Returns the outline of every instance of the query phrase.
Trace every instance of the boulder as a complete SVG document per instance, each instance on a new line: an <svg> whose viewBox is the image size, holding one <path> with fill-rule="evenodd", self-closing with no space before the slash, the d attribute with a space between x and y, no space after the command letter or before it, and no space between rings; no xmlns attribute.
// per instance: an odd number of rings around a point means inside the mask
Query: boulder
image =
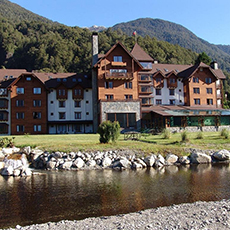
<svg viewBox="0 0 230 230"><path fill-rule="evenodd" d="M106 158L102 159L102 166L104 167L108 167L112 164L112 160L108 157L104 157Z"/></svg>
<svg viewBox="0 0 230 230"><path fill-rule="evenodd" d="M148 167L153 167L155 163L156 157L155 155L150 155L152 156L147 156L145 159L144 157L144 161Z"/></svg>
<svg viewBox="0 0 230 230"><path fill-rule="evenodd" d="M17 169L13 170L13 176L16 177L20 176L21 174L21 170L20 169Z"/></svg>
<svg viewBox="0 0 230 230"><path fill-rule="evenodd" d="M218 151L214 153L213 154L212 156L216 159L220 161L222 161L229 160L230 158L230 152L227 150L223 149L223 150Z"/></svg>
<svg viewBox="0 0 230 230"><path fill-rule="evenodd" d="M211 163L211 160L212 162L211 156L208 155L204 153L196 151L195 151L190 155L191 163L194 164L198 164L207 163Z"/></svg>
<svg viewBox="0 0 230 230"><path fill-rule="evenodd" d="M47 169L51 169L51 170L56 168L57 162L51 160L46 163L46 167Z"/></svg>
<svg viewBox="0 0 230 230"><path fill-rule="evenodd" d="M87 166L91 167L95 167L96 165L96 161L91 159L87 161L86 164Z"/></svg>
<svg viewBox="0 0 230 230"><path fill-rule="evenodd" d="M0 170L4 168L5 164L4 162L0 162Z"/></svg>
<svg viewBox="0 0 230 230"><path fill-rule="evenodd" d="M10 164L8 167L4 167L1 173L2 176L9 176L13 175L14 170L12 166Z"/></svg>
<svg viewBox="0 0 230 230"><path fill-rule="evenodd" d="M31 147L29 146L25 147L21 150L25 153L27 154L25 155L29 155L31 152Z"/></svg>
<svg viewBox="0 0 230 230"><path fill-rule="evenodd" d="M132 167L134 169L142 169L142 165L141 164L137 162L133 162Z"/></svg>
<svg viewBox="0 0 230 230"><path fill-rule="evenodd" d="M0 153L0 159L4 159L5 156L1 150Z"/></svg>
<svg viewBox="0 0 230 230"><path fill-rule="evenodd" d="M72 165L72 161L66 161L62 164L61 164L59 168L63 169L68 170L70 169Z"/></svg>
<svg viewBox="0 0 230 230"><path fill-rule="evenodd" d="M137 157L136 162L142 166L144 168L148 167L147 166L146 164L142 159L138 158Z"/></svg>
<svg viewBox="0 0 230 230"><path fill-rule="evenodd" d="M169 153L168 155L167 153L166 160L165 158L167 165L172 165L178 162L178 156L177 156L174 154Z"/></svg>
<svg viewBox="0 0 230 230"><path fill-rule="evenodd" d="M127 168L125 169L131 168L131 164L132 165L130 161L127 159L123 157L123 159L122 157L119 161L122 168Z"/></svg>
<svg viewBox="0 0 230 230"><path fill-rule="evenodd" d="M157 157L155 164L156 167L163 167L165 164L165 159L164 158L160 153Z"/></svg>
<svg viewBox="0 0 230 230"><path fill-rule="evenodd" d="M82 158L79 157L74 161L72 166L77 168L81 168L84 167L85 163L82 159Z"/></svg>
<svg viewBox="0 0 230 230"><path fill-rule="evenodd" d="M178 162L181 164L186 164L184 165L189 164L190 164L190 158L187 156L181 156L180 158L179 156Z"/></svg>

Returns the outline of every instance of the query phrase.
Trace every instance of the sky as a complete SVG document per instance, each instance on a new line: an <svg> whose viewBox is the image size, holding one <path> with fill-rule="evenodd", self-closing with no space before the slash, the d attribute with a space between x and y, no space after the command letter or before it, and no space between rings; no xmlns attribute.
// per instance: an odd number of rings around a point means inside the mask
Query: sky
<svg viewBox="0 0 230 230"><path fill-rule="evenodd" d="M49 19L70 26L89 27L95 25L109 27L119 23L131 21L140 18L156 18L176 23L181 25L187 28L197 36L213 44L217 44L230 45L230 0L194 0L190 1L186 0L146 0L142 1L138 0L102 0L98 1L94 0L10 0L10 1L19 5L32 12Z"/></svg>

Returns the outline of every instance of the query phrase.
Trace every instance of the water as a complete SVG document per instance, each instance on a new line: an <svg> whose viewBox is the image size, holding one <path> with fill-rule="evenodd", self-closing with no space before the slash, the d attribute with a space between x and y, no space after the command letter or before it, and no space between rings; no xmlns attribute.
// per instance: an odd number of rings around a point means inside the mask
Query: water
<svg viewBox="0 0 230 230"><path fill-rule="evenodd" d="M206 201L211 201L226 199L230 199L230 166L225 164L213 165L200 165L189 167L182 167L172 166L164 168L160 170L151 169L134 171L130 170L121 171L107 170L77 171L40 171L41 175L34 175L28 178L0 177L0 228L14 227L18 224L23 226L35 223L42 223L52 221L59 221L63 219L76 220L92 217L118 214L131 212L151 208L201 200Z"/></svg>

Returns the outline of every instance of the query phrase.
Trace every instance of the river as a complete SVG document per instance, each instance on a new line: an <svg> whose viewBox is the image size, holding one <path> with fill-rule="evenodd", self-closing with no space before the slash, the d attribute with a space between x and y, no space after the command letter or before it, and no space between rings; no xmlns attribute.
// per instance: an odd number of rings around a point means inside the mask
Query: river
<svg viewBox="0 0 230 230"><path fill-rule="evenodd" d="M64 171L36 171L37 173L28 178L6 177L0 176L0 228L14 227L18 224L22 226L28 225L36 223L53 222L59 221L63 219L76 220L92 217L127 213L145 209L182 203L191 203L199 200L204 201L214 201L230 198L230 169L229 164L208 165L204 164L203 165L181 166L169 166L161 169L127 170L122 171L110 170Z"/></svg>

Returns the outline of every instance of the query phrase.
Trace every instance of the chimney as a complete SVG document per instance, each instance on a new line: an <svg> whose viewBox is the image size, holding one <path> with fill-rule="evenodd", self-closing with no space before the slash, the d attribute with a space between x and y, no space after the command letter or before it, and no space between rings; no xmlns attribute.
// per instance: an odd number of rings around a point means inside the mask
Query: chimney
<svg viewBox="0 0 230 230"><path fill-rule="evenodd" d="M218 63L214 61L210 64L211 68L213 68L215 70L219 69L218 68Z"/></svg>
<svg viewBox="0 0 230 230"><path fill-rule="evenodd" d="M98 34L97 32L93 32L92 37L92 66L93 66L97 63L98 59Z"/></svg>

